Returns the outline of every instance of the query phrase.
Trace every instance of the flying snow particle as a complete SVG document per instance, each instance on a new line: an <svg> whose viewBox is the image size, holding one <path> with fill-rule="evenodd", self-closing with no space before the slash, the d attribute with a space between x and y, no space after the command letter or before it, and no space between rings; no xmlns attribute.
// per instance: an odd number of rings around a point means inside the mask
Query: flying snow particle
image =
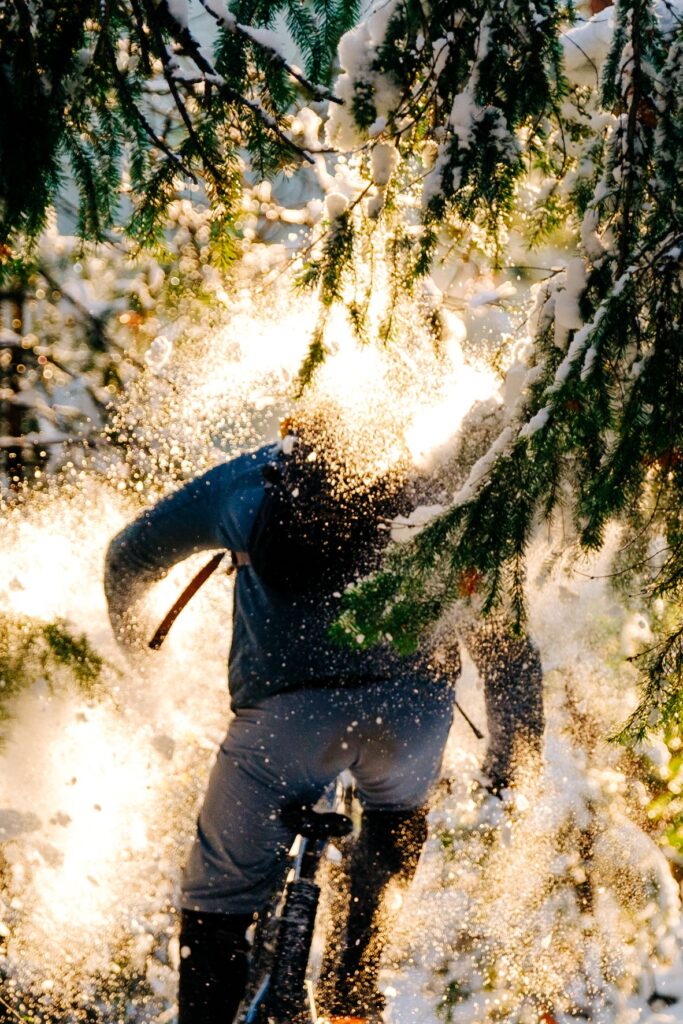
<svg viewBox="0 0 683 1024"><path fill-rule="evenodd" d="M167 364L171 357L173 350L173 344L167 337L160 335L155 337L145 355L145 362L153 372L158 372Z"/></svg>

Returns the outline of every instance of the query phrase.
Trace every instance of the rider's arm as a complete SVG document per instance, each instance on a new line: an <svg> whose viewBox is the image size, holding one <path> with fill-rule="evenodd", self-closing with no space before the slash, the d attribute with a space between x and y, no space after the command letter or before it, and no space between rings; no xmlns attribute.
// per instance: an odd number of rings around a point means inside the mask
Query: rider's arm
<svg viewBox="0 0 683 1024"><path fill-rule="evenodd" d="M162 578L171 567L196 552L211 549L233 547L229 522L224 513L226 506L226 490L229 483L229 464L215 468L192 481L142 514L112 539L106 555L104 583L111 623L118 640L126 645L137 642L135 623L130 612L151 584Z"/></svg>
<svg viewBox="0 0 683 1024"><path fill-rule="evenodd" d="M540 758L544 726L543 694L542 689L543 676L539 651L526 634L515 635L503 619L494 617L475 626L465 633L463 640L484 684L489 742L483 767L494 788L501 789L510 783L516 768L533 767Z"/></svg>

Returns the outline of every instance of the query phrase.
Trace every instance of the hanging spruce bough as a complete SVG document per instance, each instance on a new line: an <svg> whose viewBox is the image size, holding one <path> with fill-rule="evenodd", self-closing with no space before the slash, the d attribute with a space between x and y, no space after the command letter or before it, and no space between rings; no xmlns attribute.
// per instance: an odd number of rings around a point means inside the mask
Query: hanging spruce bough
<svg viewBox="0 0 683 1024"><path fill-rule="evenodd" d="M494 239L513 208L515 183L531 161L543 153L551 121L567 88L561 72L560 24L568 15L567 5L548 0L534 4L522 2L454 4L450 2L432 4L428 18L421 2L393 2L383 5L342 40L339 56L345 72L336 87L346 106L330 114L330 140L348 148L357 136L394 142L404 157L424 150L429 167L422 193L424 235L418 269L422 269L435 244L439 225L452 216L465 223L478 219Z"/></svg>
<svg viewBox="0 0 683 1024"><path fill-rule="evenodd" d="M534 355L519 410L485 456L476 464L450 509L424 529L410 544L393 548L384 570L347 594L345 613L337 629L356 643L360 635L371 644L389 635L403 650L410 650L447 605L462 595L462 578L477 578L485 612L508 599L519 623L524 617L525 553L537 524L561 504L569 505L581 545L587 550L599 549L612 520L624 524L624 545L618 570L622 579L639 580L649 598L664 598L668 609L662 641L648 656L649 683L644 701L628 726L633 734L681 713L683 654L683 403L683 346L681 342L683 225L681 169L683 165L683 32L679 23L665 35L648 0L624 0L617 10L617 28L604 73L602 103L613 119L597 160L592 140L595 187L587 205L580 189L574 195L582 221L583 254L540 294Z"/></svg>
<svg viewBox="0 0 683 1024"><path fill-rule="evenodd" d="M234 249L233 223L246 154L257 175L313 158L288 133L287 114L298 93L315 102L332 96L325 84L339 37L354 22L357 2L320 2L239 0L229 10L222 0L200 0L206 24L202 41L195 35L187 0L33 0L18 0L0 11L0 91L3 115L0 121L0 245L6 273L13 270L13 256L42 231L49 207L73 178L79 194L79 231L84 238L101 240L122 215L121 192L132 205L128 231L142 245L159 240L169 204L182 189L202 181L211 204L213 237L217 254L229 259ZM289 64L277 46L278 37L268 30L277 17L285 24L304 57L305 73ZM206 45L207 24L213 31L213 49Z"/></svg>
<svg viewBox="0 0 683 1024"><path fill-rule="evenodd" d="M548 136L557 128L560 104L568 88L561 72L560 24L568 15L567 5L551 0L539 2L467 3L438 2L430 5L428 17L420 0L390 0L377 6L341 40L338 52L342 70L334 89L344 103L330 110L326 134L333 147L350 152L359 184L342 214L329 212L319 254L307 262L300 279L302 286L318 286L323 313L301 376L304 384L324 356L325 310L342 297L355 331L366 340L372 284L358 287L354 267L381 265L386 276L386 306L378 331L380 341L396 340L393 310L402 295L413 293L415 284L430 271L438 249L453 244L465 249L474 237L498 263L507 226L515 208L517 181L533 167L543 167L548 174L560 171L548 151ZM439 334L438 321L427 325Z"/></svg>

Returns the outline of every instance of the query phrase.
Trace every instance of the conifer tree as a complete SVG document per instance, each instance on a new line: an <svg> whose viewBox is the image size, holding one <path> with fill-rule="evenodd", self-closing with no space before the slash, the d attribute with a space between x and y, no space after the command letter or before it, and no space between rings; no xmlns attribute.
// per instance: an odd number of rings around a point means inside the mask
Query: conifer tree
<svg viewBox="0 0 683 1024"><path fill-rule="evenodd" d="M238 0L229 10L221 0L202 0L200 9L215 27L212 47L194 35L187 0L78 0L74 3L18 0L0 11L0 91L3 113L0 129L0 241L4 274L12 273L13 261L44 227L47 211L71 176L79 193L79 230L83 237L100 241L125 213L122 193L132 207L127 230L141 245L160 241L168 206L179 191L201 179L212 207L212 235L217 255L226 261L234 254L234 217L246 155L257 175L312 159L288 132L287 115L298 91L314 102L331 96L326 83L339 36L354 22L357 0L263 3L258 0ZM303 54L305 71L295 67L281 54L275 33L268 31L278 18Z"/></svg>
<svg viewBox="0 0 683 1024"><path fill-rule="evenodd" d="M569 507L582 548L593 551L603 544L607 525L615 520L623 524L625 542L617 571L623 579L639 579L647 596L667 599L662 642L649 655L650 682L646 699L630 724L636 732L680 713L683 628L680 621L683 550L681 543L683 408L681 401L681 263L683 239L680 204L683 127L682 33L680 19L666 32L648 0L622 0L616 11L616 29L603 76L601 103L608 125L602 136L587 133L579 121L559 126L565 136L572 132L579 143L570 201L582 238L581 255L540 291L534 350L519 408L485 456L475 466L449 509L409 543L390 552L385 569L351 592L339 631L371 643L389 634L402 649L410 649L448 605L462 596L462 576L476 577L484 612L506 601L520 624L524 617L525 554L538 523L560 507ZM449 176L441 175L440 210L447 210L453 180L449 160L458 143L442 143L437 163L449 168ZM434 198L430 198L422 214L423 236L428 235ZM463 185L456 174L455 195Z"/></svg>
<svg viewBox="0 0 683 1024"><path fill-rule="evenodd" d="M114 340L119 314L139 319L140 308L127 309L115 285L96 315L63 288L76 277L77 292L87 285L91 252L82 252L83 281L64 264L78 261L73 243L58 242L49 211L59 201L60 210L75 204L76 231L84 240L105 244L98 255L123 278L131 274L123 265L144 250L166 267L178 257L176 208L190 195L209 235L200 259L223 271L238 253L237 216L245 173L254 178L313 159L291 134L287 120L299 101L317 102L332 95L327 85L338 38L356 18L356 0L262 3L257 0L241 0L229 10L221 0L153 0L80 0L76 3L19 0L0 8L0 317L8 329L0 341L0 373L5 395L0 412L0 461L12 487L40 473L45 463L54 464L54 445L84 436L82 417L54 416L50 395L67 380L76 380L89 391L90 421L102 424L101 411L120 382L119 347ZM53 350L56 321L60 319L61 351L68 336L71 357L64 362ZM300 53L305 70L294 67L279 51L288 36L288 49ZM81 324L77 339L72 313ZM126 361L136 363L136 354L128 351Z"/></svg>
<svg viewBox="0 0 683 1024"><path fill-rule="evenodd" d="M385 570L350 594L343 630L371 642L386 634L407 649L461 593L463 577L475 579L485 612L507 599L518 622L524 618L525 553L539 520L569 505L580 543L589 550L602 545L607 524L616 519L626 527L620 579L639 578L649 597L665 598L663 645L651 653L651 695L632 725L644 729L652 699L661 702L664 717L677 713L683 656L681 525L680 307L682 118L681 23L669 0L621 0L600 96L570 92L562 73L560 35L572 11L558 0L432 3L428 19L418 1L387 0L355 25L356 2L314 3L200 0L207 17L216 27L211 51L193 32L186 0L110 0L105 5L19 2L1 13L3 117L0 138L2 272L10 278L69 172L80 193L80 232L101 239L116 221L123 189L130 233L139 245L160 245L168 205L181 189L201 177L210 204L213 253L224 265L237 253L235 219L246 154L256 175L313 158L287 121L296 97L329 102L328 140L336 149L356 149L364 186L352 197L328 194L325 230L301 274L301 285L318 288L322 315L298 383L302 388L326 353L325 328L330 307L343 300L358 334L366 338L370 286L348 289L359 256L370 266L379 250L389 286L379 340L397 340L391 309L401 292L414 292L446 247L481 250L499 264L525 175L541 175L546 181L530 225L536 237L566 219L581 233L581 255L540 290L531 367L519 408L448 510L410 543L390 553ZM304 57L304 72L291 65L265 30L284 24ZM329 91L332 59L339 38L342 74ZM437 337L440 329L438 308L424 310Z"/></svg>
<svg viewBox="0 0 683 1024"><path fill-rule="evenodd" d="M358 165L365 187L349 204L328 198L328 222L321 255L306 262L299 282L306 287L318 286L323 314L300 377L304 385L327 352L324 338L325 310L344 297L352 323L361 337L366 337L368 295L344 295L356 263L371 265L378 259L387 269L388 283L385 312L379 332L379 341L397 340L393 311L400 294L415 293L415 286L429 273L440 248L480 248L498 263L505 233L516 207L516 184L530 167L558 174L563 154L548 154L548 139L558 126L560 105L567 89L561 70L560 26L569 10L558 0L539 3L433 3L428 19L420 2L394 0L378 6L341 40L339 51L342 73L334 87L343 104L330 110L326 134L334 147L360 152ZM436 336L440 329L438 316L426 309Z"/></svg>

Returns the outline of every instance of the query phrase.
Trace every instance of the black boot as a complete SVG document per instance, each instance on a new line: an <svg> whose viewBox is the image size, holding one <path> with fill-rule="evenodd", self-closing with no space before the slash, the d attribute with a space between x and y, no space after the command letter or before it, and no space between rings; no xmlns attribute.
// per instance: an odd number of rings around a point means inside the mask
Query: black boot
<svg viewBox="0 0 683 1024"><path fill-rule="evenodd" d="M345 940L338 962L333 996L330 1001L330 1015L348 1015L378 1020L384 1007L384 999L376 986L383 943L381 934L379 909L387 885L394 876L407 883L413 876L427 835L426 807L405 811L364 811L360 835L353 849L350 866L350 900Z"/></svg>
<svg viewBox="0 0 683 1024"><path fill-rule="evenodd" d="M181 916L178 1006L178 1024L231 1024L244 993L247 977L247 955L249 947L245 936L253 915L231 915L183 910Z"/></svg>

